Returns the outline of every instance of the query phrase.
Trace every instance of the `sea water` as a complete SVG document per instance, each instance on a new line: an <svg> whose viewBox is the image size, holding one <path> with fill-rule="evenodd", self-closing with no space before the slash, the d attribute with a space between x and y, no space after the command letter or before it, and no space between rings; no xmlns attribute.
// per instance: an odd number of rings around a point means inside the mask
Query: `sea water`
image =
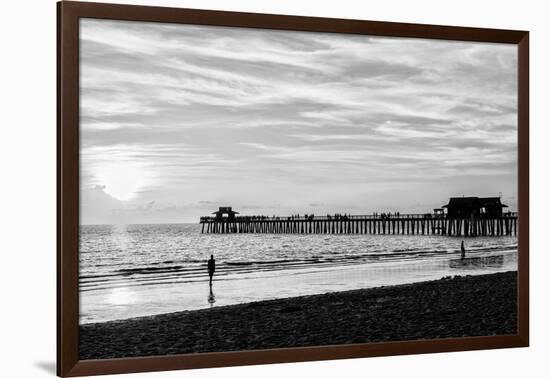
<svg viewBox="0 0 550 378"><path fill-rule="evenodd" d="M482 274L504 271L517 270L517 238L512 236L459 238L446 236L293 234L201 234L200 224L156 224L152 225L85 225L80 227L80 324L107 321L263 300L317 294L329 292L409 283L437 279L445 276ZM456 265L450 262L460 257L460 242L464 240L468 257L503 256L497 264ZM206 264L212 254L216 260L216 269L211 292Z"/></svg>

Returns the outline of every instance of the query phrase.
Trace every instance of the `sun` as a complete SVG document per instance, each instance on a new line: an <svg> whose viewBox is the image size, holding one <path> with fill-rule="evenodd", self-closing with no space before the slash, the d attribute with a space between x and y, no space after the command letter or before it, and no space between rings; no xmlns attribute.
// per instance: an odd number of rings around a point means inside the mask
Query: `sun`
<svg viewBox="0 0 550 378"><path fill-rule="evenodd" d="M133 200L140 189L147 185L148 177L146 168L142 165L138 163L124 162L115 162L103 163L97 167L95 176L105 188L105 192L116 199L123 201Z"/></svg>

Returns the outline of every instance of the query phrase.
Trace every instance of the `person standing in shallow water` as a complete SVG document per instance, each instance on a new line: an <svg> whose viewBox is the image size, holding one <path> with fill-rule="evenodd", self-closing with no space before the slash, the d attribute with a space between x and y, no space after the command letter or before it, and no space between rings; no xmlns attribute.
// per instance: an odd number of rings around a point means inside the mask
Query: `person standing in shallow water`
<svg viewBox="0 0 550 378"><path fill-rule="evenodd" d="M215 260L212 254L210 258L208 261L208 266L209 280L209 284L211 288L212 286L212 281L215 270Z"/></svg>
<svg viewBox="0 0 550 378"><path fill-rule="evenodd" d="M465 259L466 253L464 245L464 241L462 241L461 244L461 259L463 260Z"/></svg>

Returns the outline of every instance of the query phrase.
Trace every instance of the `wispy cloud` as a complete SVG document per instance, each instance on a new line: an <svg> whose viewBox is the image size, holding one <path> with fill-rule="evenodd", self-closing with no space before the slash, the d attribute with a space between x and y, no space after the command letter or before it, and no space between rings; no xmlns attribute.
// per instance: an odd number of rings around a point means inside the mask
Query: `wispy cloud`
<svg viewBox="0 0 550 378"><path fill-rule="evenodd" d="M515 47L508 45L252 29L83 19L81 23L81 184L89 192L86 201L114 209L130 209L136 223L163 209L153 220L191 221L217 204L231 204L249 209L276 208L281 212L305 211L313 203L316 211L370 211L410 203L430 209L450 195L471 194L489 195L501 192L516 198L516 73L517 57ZM108 222L112 212L94 213L94 221Z"/></svg>

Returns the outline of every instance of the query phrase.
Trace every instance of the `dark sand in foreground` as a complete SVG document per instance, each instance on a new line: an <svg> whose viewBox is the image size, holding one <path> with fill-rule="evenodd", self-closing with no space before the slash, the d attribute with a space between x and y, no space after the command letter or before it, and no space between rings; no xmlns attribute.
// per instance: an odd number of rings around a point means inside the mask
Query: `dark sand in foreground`
<svg viewBox="0 0 550 378"><path fill-rule="evenodd" d="M517 329L517 272L508 272L477 276L471 276L405 285L366 289L265 301L221 307L85 325L80 327L80 359L95 359L238 350L309 346L405 340L510 334L515 334Z"/></svg>

